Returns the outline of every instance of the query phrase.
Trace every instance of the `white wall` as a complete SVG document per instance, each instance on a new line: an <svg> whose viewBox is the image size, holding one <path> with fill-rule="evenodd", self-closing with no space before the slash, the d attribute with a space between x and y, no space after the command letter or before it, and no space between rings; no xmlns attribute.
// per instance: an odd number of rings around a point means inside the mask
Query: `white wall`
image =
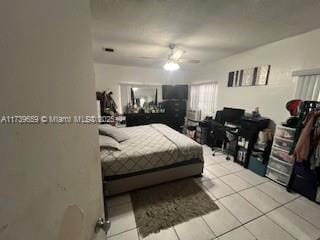
<svg viewBox="0 0 320 240"><path fill-rule="evenodd" d="M213 62L201 67L198 71L194 72L191 78L191 82L212 80L219 82L217 109L221 109L225 106L243 108L250 112L257 106L258 106L262 115L270 118L279 123L285 120L289 115L285 107L286 102L292 99L295 87L295 81L291 75L293 70L316 68L320 68L320 29L314 31L279 41L217 61ZM237 87L227 88L228 72L263 65L270 64L271 68L269 79L269 83L267 86L245 87Z"/></svg>
<svg viewBox="0 0 320 240"><path fill-rule="evenodd" d="M174 72L169 72L165 71L161 68L151 68L133 67L107 64L95 63L94 65L96 81L96 87L98 91L102 91L108 89L112 90L114 94L114 99L119 107L120 105L119 83L133 83L156 84L179 84L188 82L189 73L183 70L181 70Z"/></svg>
<svg viewBox="0 0 320 240"><path fill-rule="evenodd" d="M82 240L105 239L102 233L98 238L93 234L94 224L98 217L103 216L102 188L97 129L96 125L54 125L50 124L30 125L0 125L0 240ZM95 83L91 59L90 16L89 0L31 0L27 1L11 0L2 1L0 11L0 76L1 80L0 95L0 115L96 115L95 90ZM62 227L63 218L70 204L79 207L82 213L75 208L65 223L66 230L72 233L66 237Z"/></svg>

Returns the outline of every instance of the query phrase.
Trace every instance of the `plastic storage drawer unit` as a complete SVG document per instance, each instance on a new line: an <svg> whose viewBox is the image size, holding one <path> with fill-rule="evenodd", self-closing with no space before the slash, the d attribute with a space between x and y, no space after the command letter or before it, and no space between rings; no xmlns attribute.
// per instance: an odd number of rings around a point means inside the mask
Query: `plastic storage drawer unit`
<svg viewBox="0 0 320 240"><path fill-rule="evenodd" d="M282 149L289 151L293 142L294 141L282 138L274 137L274 146L275 146Z"/></svg>
<svg viewBox="0 0 320 240"><path fill-rule="evenodd" d="M267 169L266 176L271 179L285 186L288 184L290 176L279 172L279 171L276 170L271 168L268 165Z"/></svg>
<svg viewBox="0 0 320 240"><path fill-rule="evenodd" d="M281 126L277 126L275 133L275 137L280 138L291 140L295 139L294 138L295 133L295 129Z"/></svg>
<svg viewBox="0 0 320 240"><path fill-rule="evenodd" d="M289 151L284 150L280 148L273 146L271 154L271 156L278 159L292 164L294 162L293 159L293 155L289 155Z"/></svg>
<svg viewBox="0 0 320 240"><path fill-rule="evenodd" d="M269 165L270 167L279 171L285 174L286 174L290 175L292 170L292 165L280 160L276 159L272 157L270 157L269 161Z"/></svg>

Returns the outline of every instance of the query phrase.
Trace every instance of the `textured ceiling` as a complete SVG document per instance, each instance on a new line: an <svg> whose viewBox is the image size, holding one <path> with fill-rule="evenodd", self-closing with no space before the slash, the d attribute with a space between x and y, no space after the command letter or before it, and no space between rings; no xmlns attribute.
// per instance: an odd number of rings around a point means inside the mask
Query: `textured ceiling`
<svg viewBox="0 0 320 240"><path fill-rule="evenodd" d="M315 29L320 27L320 0L91 0L93 47L95 61L105 63L123 65L149 67L159 67L163 65L163 61L147 60L139 58L140 56L167 57L169 43L175 43L186 51L185 58L200 59L201 64L229 56L255 47ZM116 49L113 53L103 52L102 47L108 47ZM191 64L182 64L182 68L189 68Z"/></svg>

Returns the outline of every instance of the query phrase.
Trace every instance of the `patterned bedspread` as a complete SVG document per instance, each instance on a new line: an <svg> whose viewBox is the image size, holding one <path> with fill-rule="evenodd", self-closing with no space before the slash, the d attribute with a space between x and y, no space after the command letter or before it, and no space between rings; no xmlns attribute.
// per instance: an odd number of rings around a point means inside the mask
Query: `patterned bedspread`
<svg viewBox="0 0 320 240"><path fill-rule="evenodd" d="M142 126L123 128L119 130L124 131L131 137L129 139L121 143L122 151L108 150L102 150L101 155L102 167L104 176L111 176L132 173L164 166L167 166L179 162L189 160L196 158L203 160L203 153L202 146L191 139L162 124L151 124Z"/></svg>

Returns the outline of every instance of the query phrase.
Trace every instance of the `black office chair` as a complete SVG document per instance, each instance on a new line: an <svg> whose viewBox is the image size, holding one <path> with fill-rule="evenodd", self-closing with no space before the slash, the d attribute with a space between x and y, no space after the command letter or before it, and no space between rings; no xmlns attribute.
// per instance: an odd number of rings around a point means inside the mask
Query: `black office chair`
<svg viewBox="0 0 320 240"><path fill-rule="evenodd" d="M225 150L225 146L226 144L231 142L234 140L232 136L235 134L221 123L217 122L219 121L212 120L210 123L210 130L209 135L211 139L215 142L220 144L221 142L221 147L214 147L213 145L212 149L213 153L211 154L214 156L219 152L226 155L226 160L230 160L230 158L229 153Z"/></svg>

